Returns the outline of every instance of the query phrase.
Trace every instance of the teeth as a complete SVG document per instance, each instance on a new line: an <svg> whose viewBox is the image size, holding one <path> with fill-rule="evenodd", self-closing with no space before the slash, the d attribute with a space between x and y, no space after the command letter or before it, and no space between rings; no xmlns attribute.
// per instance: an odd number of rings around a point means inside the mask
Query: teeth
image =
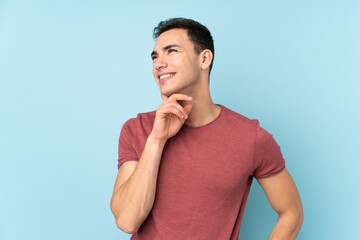
<svg viewBox="0 0 360 240"><path fill-rule="evenodd" d="M173 76L173 74L167 74L160 76L159 80L160 78L160 80L165 78Z"/></svg>

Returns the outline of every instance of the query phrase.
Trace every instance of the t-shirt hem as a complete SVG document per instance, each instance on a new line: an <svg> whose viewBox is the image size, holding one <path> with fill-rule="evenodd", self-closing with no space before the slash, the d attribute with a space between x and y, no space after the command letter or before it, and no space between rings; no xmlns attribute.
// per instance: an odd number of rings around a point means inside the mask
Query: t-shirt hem
<svg viewBox="0 0 360 240"><path fill-rule="evenodd" d="M254 176L256 179L261 179L270 177L276 175L281 172L285 169L285 163L281 168L274 172L272 172L268 174L263 175L258 177Z"/></svg>
<svg viewBox="0 0 360 240"><path fill-rule="evenodd" d="M118 166L118 170L122 164L128 161L140 161L137 159L128 159L124 160L118 161L117 168Z"/></svg>

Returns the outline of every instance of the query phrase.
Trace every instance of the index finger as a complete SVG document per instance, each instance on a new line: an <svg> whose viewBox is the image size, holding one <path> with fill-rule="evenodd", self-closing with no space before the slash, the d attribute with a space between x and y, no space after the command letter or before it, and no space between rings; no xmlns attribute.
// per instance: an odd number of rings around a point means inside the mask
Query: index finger
<svg viewBox="0 0 360 240"><path fill-rule="evenodd" d="M182 100L186 100L184 101L188 100L192 100L192 97L189 96L185 94L173 94L168 98L173 101Z"/></svg>

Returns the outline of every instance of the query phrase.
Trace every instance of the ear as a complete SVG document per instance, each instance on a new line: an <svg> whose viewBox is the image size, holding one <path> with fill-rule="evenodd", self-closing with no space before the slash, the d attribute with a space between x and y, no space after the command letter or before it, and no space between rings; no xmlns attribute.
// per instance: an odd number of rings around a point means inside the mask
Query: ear
<svg viewBox="0 0 360 240"><path fill-rule="evenodd" d="M201 69L205 70L206 69L210 68L210 66L212 62L213 58L213 54L212 53L209 49L207 49L203 50L200 54L201 58Z"/></svg>

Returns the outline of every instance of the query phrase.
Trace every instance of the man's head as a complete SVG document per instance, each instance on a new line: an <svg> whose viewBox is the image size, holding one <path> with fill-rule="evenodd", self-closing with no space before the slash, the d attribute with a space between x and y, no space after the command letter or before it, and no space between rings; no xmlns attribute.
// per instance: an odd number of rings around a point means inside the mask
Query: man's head
<svg viewBox="0 0 360 240"><path fill-rule="evenodd" d="M213 58L212 62L210 66L209 73L211 72L212 67L214 59L214 45L212 36L209 30L203 25L198 22L191 19L181 18L172 18L167 20L160 22L157 27L154 28L153 33L153 38L156 39L164 32L168 31L172 29L185 29L189 38L194 44L194 49L195 53L200 54L203 50L208 49L212 52Z"/></svg>
<svg viewBox="0 0 360 240"><path fill-rule="evenodd" d="M210 71L211 69L214 51L212 38L210 32L202 25L192 20L180 18L176 18L161 22L154 30L154 37L156 41L153 52L151 54L153 61L153 73L156 81L160 88L161 93L168 96L174 93L185 93L192 94L199 93L206 90L205 84L208 85Z"/></svg>

